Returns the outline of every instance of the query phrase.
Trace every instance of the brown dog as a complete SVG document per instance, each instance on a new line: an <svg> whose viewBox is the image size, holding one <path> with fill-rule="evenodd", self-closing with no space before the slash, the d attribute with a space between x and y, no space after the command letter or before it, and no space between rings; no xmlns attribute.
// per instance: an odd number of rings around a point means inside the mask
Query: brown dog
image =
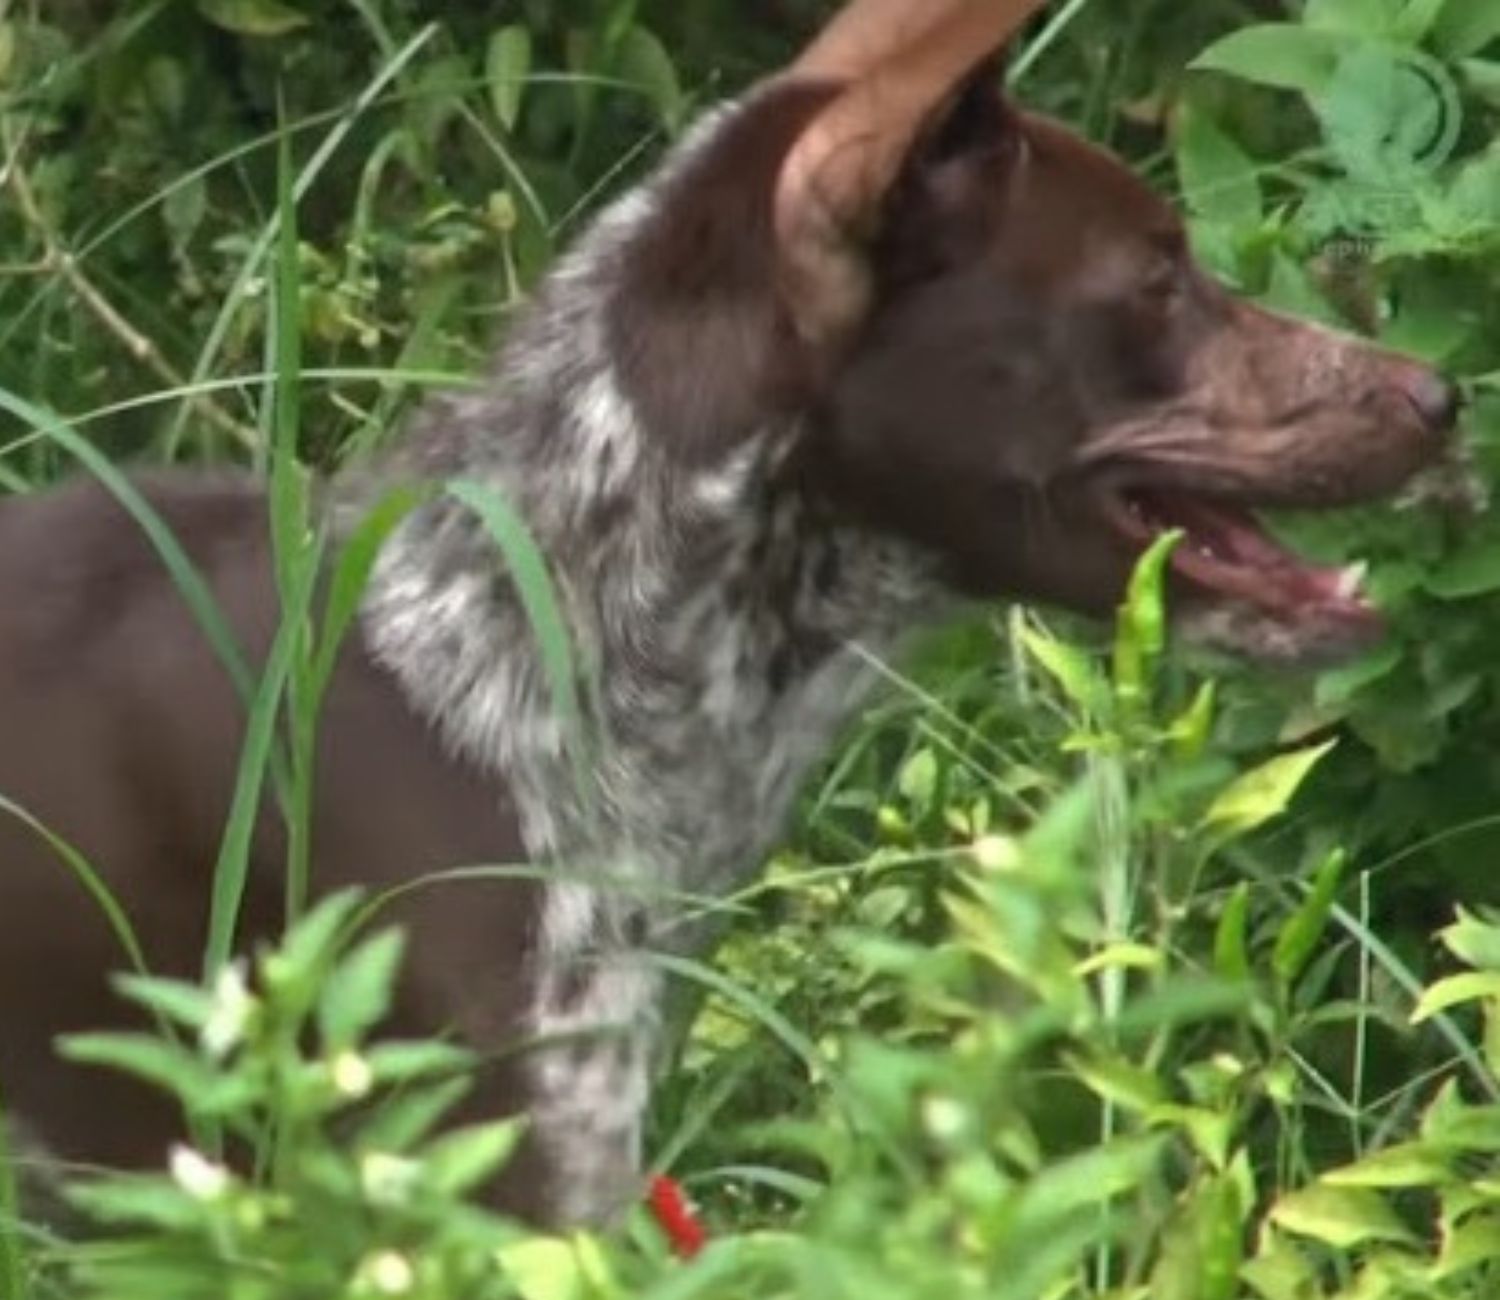
<svg viewBox="0 0 1500 1300"><path fill-rule="evenodd" d="M597 676L597 748L583 813L557 710L516 592L473 514L447 497L419 510L386 547L321 720L312 839L317 888L393 885L444 867L527 860L571 869L537 884L469 884L420 892L401 912L414 937L398 1020L404 1032L454 1030L502 1060L473 1091L475 1115L530 1114L532 1137L499 1202L542 1219L605 1215L631 1193L663 989L643 950L701 944L664 898L728 893L758 868L802 779L864 696L868 660L972 598L1022 598L1108 614L1141 548L1167 524L1188 532L1172 563L1172 598L1182 625L1224 647L1286 661L1342 653L1369 642L1379 622L1348 576L1311 567L1273 544L1253 521L1255 506L1334 507L1387 494L1442 452L1457 409L1452 388L1420 365L1233 300L1193 265L1178 217L1114 159L1001 97L994 55L1037 0L855 0L795 66L699 126L648 185L611 208L553 274L509 339L482 394L430 403L386 464L329 489L327 519L342 530L378 489L397 480L466 478L491 485L523 513L551 562L581 658ZM203 949L209 884L245 724L237 693L136 524L97 486L78 484L0 507L0 789L88 856L128 909L157 971L192 973ZM124 961L97 909L32 831L0 823L0 1083L14 1108L56 1153L108 1163L160 1162L175 1125L127 1082L66 1068L51 1050L56 1034L121 1022L104 977ZM243 478L154 477L143 488L201 568L247 652L263 658L278 620L261 487ZM268 806L255 843L244 939L276 931L286 835ZM573 1041L520 1055L505 1048L561 1034Z"/></svg>

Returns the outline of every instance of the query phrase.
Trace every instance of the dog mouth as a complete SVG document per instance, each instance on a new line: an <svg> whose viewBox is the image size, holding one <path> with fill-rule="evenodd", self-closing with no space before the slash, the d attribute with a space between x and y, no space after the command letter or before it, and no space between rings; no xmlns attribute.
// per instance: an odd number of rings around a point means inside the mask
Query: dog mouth
<svg viewBox="0 0 1500 1300"><path fill-rule="evenodd" d="M1111 527L1134 551L1142 551L1169 531L1183 534L1169 559L1171 573L1190 593L1249 605L1277 621L1290 624L1306 621L1343 625L1352 633L1376 635L1383 629L1383 618L1364 591L1365 564L1326 568L1307 561L1273 539L1248 507L1231 501L1166 489L1136 487L1111 490L1104 496L1104 513Z"/></svg>

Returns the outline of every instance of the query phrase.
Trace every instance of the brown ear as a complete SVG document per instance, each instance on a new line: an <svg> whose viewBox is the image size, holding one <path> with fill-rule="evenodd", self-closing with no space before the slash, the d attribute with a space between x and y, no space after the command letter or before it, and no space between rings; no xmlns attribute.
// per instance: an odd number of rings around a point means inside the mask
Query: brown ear
<svg viewBox="0 0 1500 1300"><path fill-rule="evenodd" d="M837 348L869 308L870 278L864 254L887 195L919 137L969 75L1001 47L1046 0L953 0L923 7L942 16L919 26L919 35L902 45L914 25L891 0L865 0L850 7L802 61L816 69L855 62L878 45L893 45L885 60L860 72L850 86L812 121L792 148L780 172L775 202L780 290L799 335L817 349ZM883 17L893 35L891 42L878 38L875 24Z"/></svg>
<svg viewBox="0 0 1500 1300"><path fill-rule="evenodd" d="M840 11L789 70L789 74L797 78L853 82L908 47L965 4L965 0L855 0Z"/></svg>

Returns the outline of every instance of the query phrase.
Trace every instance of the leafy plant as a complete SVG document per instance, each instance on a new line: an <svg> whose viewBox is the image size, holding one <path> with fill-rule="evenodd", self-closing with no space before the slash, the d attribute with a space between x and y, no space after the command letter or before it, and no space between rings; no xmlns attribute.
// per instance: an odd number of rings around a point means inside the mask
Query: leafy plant
<svg viewBox="0 0 1500 1300"><path fill-rule="evenodd" d="M642 1217L601 1236L537 1237L474 1208L464 1193L507 1154L509 1126L437 1137L468 1062L450 1047L372 1041L397 971L400 938L351 934L355 899L329 900L250 966L231 964L239 817L226 828L218 917L203 987L123 978L121 990L168 1022L168 1034L72 1039L72 1054L133 1072L178 1098L197 1136L160 1175L72 1182L73 1200L106 1234L64 1245L16 1223L12 1187L20 1159L0 1140L0 1295L138 1296L734 1296L1153 1297L1205 1300L1489 1296L1496 1285L1496 939L1493 873L1499 548L1490 519L1377 511L1279 524L1328 561L1366 560L1395 634L1382 650L1305 688L1226 675L1211 685L1164 657L1160 549L1145 560L1110 644L1022 611L945 633L860 726L806 804L802 827L765 882L733 901L745 916L715 969L661 959L710 995L653 1115L652 1165L681 1174L710 1219L710 1248L684 1268ZM628 183L706 100L775 64L831 5L524 0L500 11L402 0L61 0L0 6L0 484L30 491L77 459L133 504L115 458L246 460L271 479L287 628L242 771L247 809L262 771L290 820L289 911L302 910L306 769L321 687L379 540L416 498L386 502L336 565L329 604L311 611L303 472L364 454L388 435L410 393L463 372L583 217ZM1260 4L1096 0L1060 6L1012 61L1021 92L1130 154L1149 178L1180 191L1199 251L1226 280L1274 305L1378 336L1464 377L1474 474L1483 487L1497 476L1497 275L1500 0L1329 0ZM556 681L571 682L565 639L549 618L545 566L501 501L438 484L480 515L532 595ZM212 636L215 616L172 543L133 505Z"/></svg>

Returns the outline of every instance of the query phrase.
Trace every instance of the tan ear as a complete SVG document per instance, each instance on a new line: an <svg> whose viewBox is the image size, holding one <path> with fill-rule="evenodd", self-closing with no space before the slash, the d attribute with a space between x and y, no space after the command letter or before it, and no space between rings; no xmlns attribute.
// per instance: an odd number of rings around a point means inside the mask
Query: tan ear
<svg viewBox="0 0 1500 1300"><path fill-rule="evenodd" d="M964 4L967 0L855 0L843 7L788 71L791 76L808 79L854 81L913 43Z"/></svg>
<svg viewBox="0 0 1500 1300"><path fill-rule="evenodd" d="M775 211L781 291L800 336L817 348L835 347L863 317L870 304L870 278L864 254L885 199L922 132L969 75L1008 40L1046 0L956 0L940 5L942 18L923 26L918 36L863 73L809 125L790 151L779 176ZM828 31L826 53L817 56L818 42L806 57L816 65L830 65L854 56L856 27L850 26L848 41L838 37L838 22ZM893 21L897 6L884 0L865 0L846 12L851 25L866 11L872 23L883 12Z"/></svg>

